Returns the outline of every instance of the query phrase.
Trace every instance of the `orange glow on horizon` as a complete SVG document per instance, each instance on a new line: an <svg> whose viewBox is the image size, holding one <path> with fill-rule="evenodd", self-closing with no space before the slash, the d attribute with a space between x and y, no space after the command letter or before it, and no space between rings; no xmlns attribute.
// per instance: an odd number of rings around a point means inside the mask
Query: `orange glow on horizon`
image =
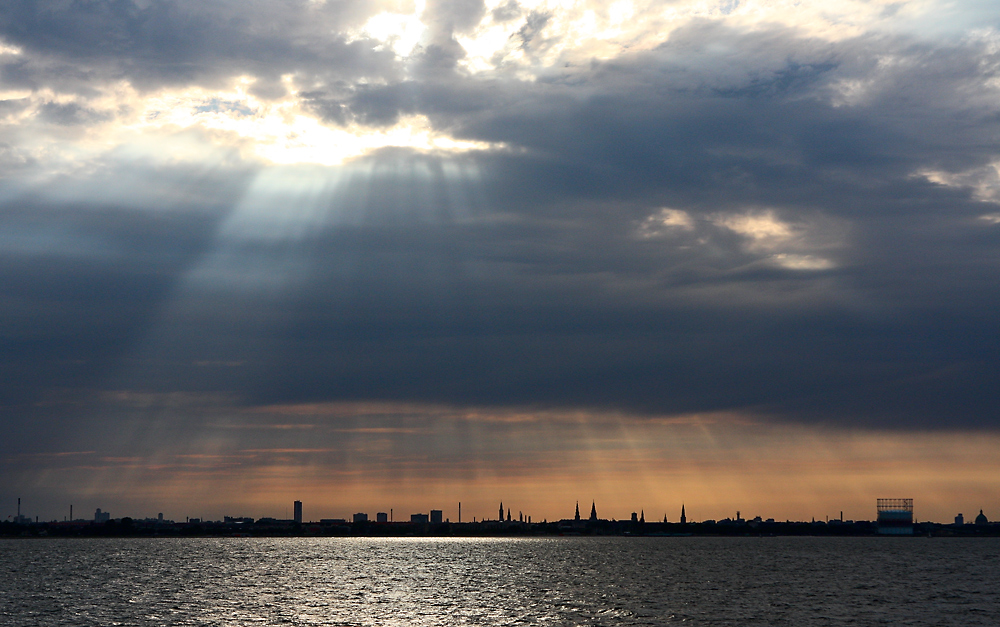
<svg viewBox="0 0 1000 627"><path fill-rule="evenodd" d="M574 504L597 502L599 516L620 519L644 510L647 520L676 520L683 502L692 521L735 516L799 520L834 518L842 511L847 519L873 519L875 497L915 497L917 519L948 522L956 514L996 506L999 435L984 433L899 433L770 424L744 417L669 417L652 419L581 412L548 413L545 421L522 420L529 411L467 410L379 404L362 406L400 424L396 428L384 427L353 404L343 404L339 416L318 412L312 428L270 431L273 445L252 447L244 438L255 430L220 428L201 448L157 454L155 459L86 453L49 457L61 460L36 479L38 490L70 486L98 505L114 502L134 516L163 511L171 518L240 516L279 517L293 499L305 502L307 519L348 518L355 512L395 511L408 514L442 508L447 518L457 520L457 502L463 502L463 519L495 517L499 501L535 520L571 517ZM337 421L345 414L362 421L346 424ZM26 456L7 460L12 465L31 462Z"/></svg>

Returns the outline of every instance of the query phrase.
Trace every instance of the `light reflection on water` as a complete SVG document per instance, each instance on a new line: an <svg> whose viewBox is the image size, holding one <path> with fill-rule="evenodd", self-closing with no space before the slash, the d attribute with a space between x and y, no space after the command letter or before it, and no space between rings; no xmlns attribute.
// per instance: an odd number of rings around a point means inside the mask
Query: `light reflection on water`
<svg viewBox="0 0 1000 627"><path fill-rule="evenodd" d="M621 538L465 539L228 538L224 539L64 539L0 541L4 575L0 580L0 625L96 625L655 625L683 622L698 625L902 624L915 625L995 625L1000 623L1000 539L850 538Z"/></svg>

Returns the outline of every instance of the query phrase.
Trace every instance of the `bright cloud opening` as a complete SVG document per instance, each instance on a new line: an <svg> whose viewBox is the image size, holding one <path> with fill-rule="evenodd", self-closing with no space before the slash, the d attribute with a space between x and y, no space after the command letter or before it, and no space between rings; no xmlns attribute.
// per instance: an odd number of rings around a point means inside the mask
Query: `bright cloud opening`
<svg viewBox="0 0 1000 627"><path fill-rule="evenodd" d="M361 30L362 34L378 40L391 47L396 54L404 57L410 54L419 43L427 30L421 19L426 4L425 0L415 0L414 13L408 14L382 12L374 16L367 21Z"/></svg>
<svg viewBox="0 0 1000 627"><path fill-rule="evenodd" d="M247 92L254 79L242 77L234 90L223 92L209 92L198 89L175 93L166 93L147 99L140 119L131 128L138 131L158 129L170 126L182 128L197 127L226 134L251 150L256 156L277 164L310 163L324 165L337 165L385 147L403 147L423 151L461 152L502 148L502 145L476 141L458 140L435 130L424 115L405 116L389 128L370 127L355 123L339 127L327 126L302 110L294 93L286 100L274 103L260 101Z"/></svg>
<svg viewBox="0 0 1000 627"><path fill-rule="evenodd" d="M646 239L662 236L674 230L691 231L694 227L694 220L686 211L669 208L662 208L659 212L646 218L639 227L639 236Z"/></svg>

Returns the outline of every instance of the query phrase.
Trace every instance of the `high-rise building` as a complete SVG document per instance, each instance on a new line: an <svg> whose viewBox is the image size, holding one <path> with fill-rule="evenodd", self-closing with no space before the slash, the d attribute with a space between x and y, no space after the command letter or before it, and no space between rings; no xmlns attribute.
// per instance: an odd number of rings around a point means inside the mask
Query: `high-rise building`
<svg viewBox="0 0 1000 627"><path fill-rule="evenodd" d="M297 500L293 504L293 519L295 523L301 524L303 519L302 514L302 502ZM287 516L287 509L286 514Z"/></svg>
<svg viewBox="0 0 1000 627"><path fill-rule="evenodd" d="M389 518L388 514L384 512L378 512L376 515L376 521L379 523L387 523Z"/></svg>
<svg viewBox="0 0 1000 627"><path fill-rule="evenodd" d="M443 522L443 510L430 510L430 522L435 524L439 524Z"/></svg>
<svg viewBox="0 0 1000 627"><path fill-rule="evenodd" d="M110 512L104 512L99 508L97 508L94 517L94 521L98 523L103 522L108 522L110 519Z"/></svg>

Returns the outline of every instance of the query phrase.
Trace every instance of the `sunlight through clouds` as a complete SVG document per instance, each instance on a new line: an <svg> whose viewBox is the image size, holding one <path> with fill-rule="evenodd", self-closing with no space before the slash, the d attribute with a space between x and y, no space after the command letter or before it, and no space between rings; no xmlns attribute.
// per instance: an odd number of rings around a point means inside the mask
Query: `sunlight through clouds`
<svg viewBox="0 0 1000 627"><path fill-rule="evenodd" d="M221 89L198 86L145 92L122 80L89 94L7 89L3 100L31 97L34 104L17 115L20 123L38 121L46 107L64 106L64 118L72 111L78 120L104 121L88 132L91 151L112 145L121 132L156 133L166 128L201 128L213 132L215 143L229 143L249 156L277 164L310 163L333 166L386 147L405 147L420 151L460 152L503 149L505 144L454 138L421 113L404 114L390 126L365 124L354 118L333 125L304 106L311 88L309 78L295 73L282 75L268 93L284 92L285 96L266 100L252 94L266 83L251 73L229 78L230 88ZM797 29L801 34L835 40L859 35L861 27L879 29L880 15L891 8L893 18L930 11L928 3L861 3L848 0L831 4L779 2L729 0L719 3L696 0L670 3L648 0L621 0L605 3L588 0L491 0L485 4L481 21L466 32L450 33L462 50L457 65L473 76L487 80L513 72L519 81L532 82L556 69L571 73L595 60L610 59L652 49L668 41L676 28L703 20L720 21L737 28L753 30L778 24ZM370 16L361 27L346 32L348 44L374 42L376 51L388 46L401 62L427 52L427 46L438 43L427 22L430 8L421 0ZM857 105L872 86L871 81L845 77L834 84L835 102ZM50 126L33 141L50 152L67 150L54 145L69 131ZM0 42L0 56L24 57L22 47ZM353 88L383 84L384 77L361 78ZM68 160L87 158L86 149L75 155L62 154ZM413 67L404 64L401 71L412 75Z"/></svg>
<svg viewBox="0 0 1000 627"><path fill-rule="evenodd" d="M804 223L794 224L781 220L772 209L750 213L718 215L713 218L714 223L744 237L746 250L756 253L768 253L768 259L777 265L792 270L821 270L833 268L836 264L832 260L809 253L811 249L819 249L830 248L838 245L837 233L828 228L822 229Z"/></svg>
<svg viewBox="0 0 1000 627"><path fill-rule="evenodd" d="M145 100L145 109L140 121L127 128L136 131L196 127L227 133L260 157L272 163L282 165L301 163L336 165L384 147L403 147L421 151L461 152L502 148L503 144L454 139L434 130L425 115L406 116L390 128L371 128L355 123L341 127L332 127L321 123L314 117L304 114L295 98L273 103L263 102L248 93L253 78L243 77L237 81L237 88L227 92L210 92L199 89L178 93L167 93Z"/></svg>
<svg viewBox="0 0 1000 627"><path fill-rule="evenodd" d="M646 239L659 237L675 229L686 231L691 231L694 227L694 219L686 212L681 210L669 208L662 208L659 212L648 217L643 221L639 228L639 236Z"/></svg>
<svg viewBox="0 0 1000 627"><path fill-rule="evenodd" d="M355 40L361 35L375 39L390 47L398 55L403 57L408 56L424 37L427 29L426 25L421 21L421 17L425 10L426 0L414 0L414 13L407 14L384 11L370 18L358 32L349 36L349 40Z"/></svg>

